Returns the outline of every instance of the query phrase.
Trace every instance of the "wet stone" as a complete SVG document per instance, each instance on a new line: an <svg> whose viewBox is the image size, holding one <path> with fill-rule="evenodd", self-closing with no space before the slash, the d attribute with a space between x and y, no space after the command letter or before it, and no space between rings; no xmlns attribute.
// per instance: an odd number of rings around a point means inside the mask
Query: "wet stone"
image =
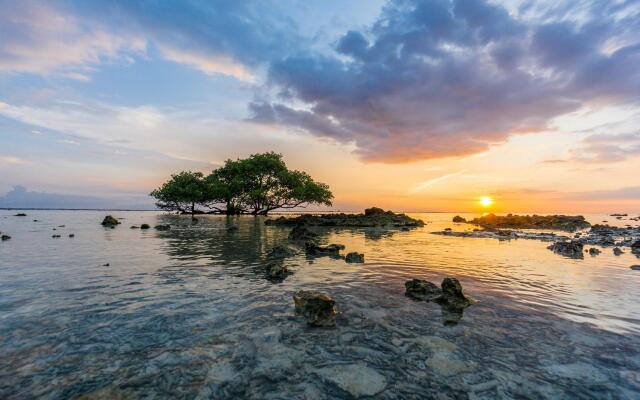
<svg viewBox="0 0 640 400"><path fill-rule="evenodd" d="M345 248L345 246L340 244L330 244L326 246L322 246L318 245L314 242L309 241L305 243L305 250L307 254L315 256L339 256L339 252Z"/></svg>
<svg viewBox="0 0 640 400"><path fill-rule="evenodd" d="M331 327L335 326L335 322L334 318L336 314L335 303L332 297L324 293L316 291L306 291L302 290L293 295L296 313L300 314L304 316L308 325L318 327Z"/></svg>
<svg viewBox="0 0 640 400"><path fill-rule="evenodd" d="M549 246L547 248L555 253L566 257L573 258L583 258L583 244L575 241L571 241L567 242L556 242Z"/></svg>
<svg viewBox="0 0 640 400"><path fill-rule="evenodd" d="M433 301L441 297L442 293L441 289L436 285L431 282L424 280L417 279L413 279L404 283L406 288L405 295L416 300L420 300Z"/></svg>
<svg viewBox="0 0 640 400"><path fill-rule="evenodd" d="M108 216L105 216L101 224L102 225L108 227L114 227L120 223L117 219L110 215L106 215Z"/></svg>
<svg viewBox="0 0 640 400"><path fill-rule="evenodd" d="M0 240L2 241L6 241L11 239L11 236L4 234L2 236L1 234Z"/></svg>
<svg viewBox="0 0 640 400"><path fill-rule="evenodd" d="M364 255L363 253L353 252L349 252L345 257L345 261L348 263L364 263Z"/></svg>
<svg viewBox="0 0 640 400"><path fill-rule="evenodd" d="M294 256L296 253L296 251L288 246L284 245L278 245L274 247L267 253L267 257L272 258L284 258Z"/></svg>
<svg viewBox="0 0 640 400"><path fill-rule="evenodd" d="M359 398L363 396L373 396L383 391L387 387L387 382L384 376L375 370L362 364L349 364L345 365L338 365L319 369L315 372L325 380L331 382L355 398Z"/></svg>
<svg viewBox="0 0 640 400"><path fill-rule="evenodd" d="M613 250L613 254L616 256L620 256L620 255L624 254L624 250L623 252L619 247L615 247Z"/></svg>
<svg viewBox="0 0 640 400"><path fill-rule="evenodd" d="M588 251L591 256L596 256L600 254L602 252L599 249L595 248L590 248Z"/></svg>
<svg viewBox="0 0 640 400"><path fill-rule="evenodd" d="M473 303L472 299L468 297L463 293L462 286L456 278L448 277L443 279L441 286L442 292L442 297L436 300L441 304L451 309L462 309L467 307Z"/></svg>
<svg viewBox="0 0 640 400"><path fill-rule="evenodd" d="M149 229L150 229L150 225L148 224L141 224L140 227L140 229L144 230Z"/></svg>
<svg viewBox="0 0 640 400"><path fill-rule="evenodd" d="M265 272L268 279L278 281L284 280L287 276L292 274L288 269L288 268L281 263L277 262L270 262L265 267Z"/></svg>
<svg viewBox="0 0 640 400"><path fill-rule="evenodd" d="M632 270L640 271L640 265L633 265L629 268Z"/></svg>

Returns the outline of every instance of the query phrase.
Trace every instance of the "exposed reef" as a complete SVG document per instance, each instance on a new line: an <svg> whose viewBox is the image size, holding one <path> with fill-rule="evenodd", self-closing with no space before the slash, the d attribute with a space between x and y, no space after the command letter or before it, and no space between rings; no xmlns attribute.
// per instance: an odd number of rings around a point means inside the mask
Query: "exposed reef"
<svg viewBox="0 0 640 400"><path fill-rule="evenodd" d="M342 213L314 215L307 214L289 218L283 217L267 220L265 224L276 225L320 226L331 227L386 227L390 228L413 227L419 227L425 225L422 220L412 218L404 214L397 214L391 211L386 211L377 207L367 208L363 214L346 214Z"/></svg>
<svg viewBox="0 0 640 400"><path fill-rule="evenodd" d="M110 215L106 215L101 223L102 226L109 227L113 228L121 223L117 220L117 219Z"/></svg>
<svg viewBox="0 0 640 400"><path fill-rule="evenodd" d="M579 230L588 228L592 225L582 216L552 215L545 216L537 215L517 215L509 214L505 216L498 216L494 214L489 214L466 222L480 226L486 229L501 229L505 228L520 229L541 229L560 230L569 232L573 232Z"/></svg>

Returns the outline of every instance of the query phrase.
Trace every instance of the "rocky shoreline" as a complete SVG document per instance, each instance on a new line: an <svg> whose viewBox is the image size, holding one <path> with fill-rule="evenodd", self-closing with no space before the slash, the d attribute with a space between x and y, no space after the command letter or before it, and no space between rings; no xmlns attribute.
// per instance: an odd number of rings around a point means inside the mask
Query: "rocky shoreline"
<svg viewBox="0 0 640 400"><path fill-rule="evenodd" d="M423 227L425 223L421 220L412 218L404 214L398 214L375 207L365 209L364 214L344 214L346 213L316 215L308 214L288 218L283 216L275 219L270 219L265 222L268 225L307 226L340 227L370 227L399 228Z"/></svg>

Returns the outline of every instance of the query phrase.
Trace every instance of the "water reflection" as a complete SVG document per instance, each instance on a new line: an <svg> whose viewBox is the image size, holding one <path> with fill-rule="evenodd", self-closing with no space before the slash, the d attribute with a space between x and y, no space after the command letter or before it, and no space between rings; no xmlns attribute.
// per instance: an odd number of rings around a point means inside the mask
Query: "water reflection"
<svg viewBox="0 0 640 400"><path fill-rule="evenodd" d="M366 264L348 264L342 258L310 257L304 252L272 260L266 255L275 245L288 244L289 228L264 225L263 218L203 216L194 225L188 217L122 212L123 226L105 231L99 224L101 213L32 212L28 222L2 217L0 230L11 234L13 239L0 247L0 398L148 397L221 398L351 398L354 388L335 381L336 374L349 374L358 390L375 387L378 398L636 398L640 393L640 337L640 311L637 305L640 274L627 268L632 255L614 256L608 252L581 260L564 259L546 249L546 243L514 240L509 242L430 235L429 231L471 228L450 223L452 215L430 214L417 216L431 222L428 226L407 232L383 233L365 230L316 229L322 244L339 243L346 247L343 253L354 251L365 253ZM412 301L404 296L404 282L412 277L439 282L444 276L455 276L478 302L465 310L450 310L433 303ZM325 291L335 298L339 314L335 329L313 330L294 314L291 295L301 289ZM278 282L265 278L265 265L271 261L287 267L293 274ZM131 230L126 226L143 223L172 225L169 231ZM53 226L64 233L62 239L50 239Z"/></svg>

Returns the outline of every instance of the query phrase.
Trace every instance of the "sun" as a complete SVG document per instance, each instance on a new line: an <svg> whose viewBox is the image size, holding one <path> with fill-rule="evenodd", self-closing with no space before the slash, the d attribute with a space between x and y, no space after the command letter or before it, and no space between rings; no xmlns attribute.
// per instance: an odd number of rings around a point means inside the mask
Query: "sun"
<svg viewBox="0 0 640 400"><path fill-rule="evenodd" d="M493 200L489 197L488 196L484 196L480 198L479 203L484 207L488 207L492 205L493 204Z"/></svg>

